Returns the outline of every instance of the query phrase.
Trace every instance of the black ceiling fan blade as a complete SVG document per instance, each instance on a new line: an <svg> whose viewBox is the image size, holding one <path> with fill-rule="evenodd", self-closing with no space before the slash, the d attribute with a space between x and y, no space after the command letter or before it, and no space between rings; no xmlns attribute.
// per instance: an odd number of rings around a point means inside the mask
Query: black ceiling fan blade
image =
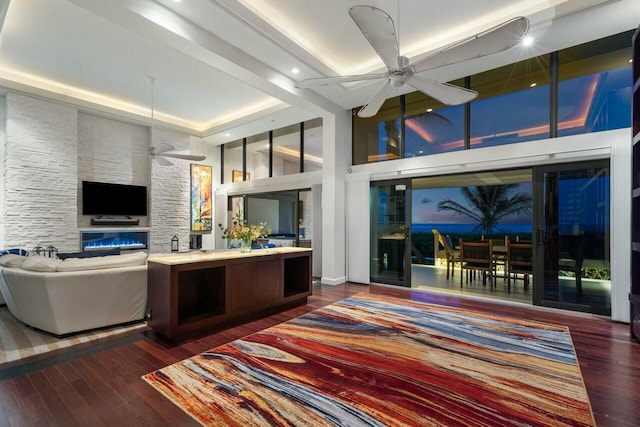
<svg viewBox="0 0 640 427"><path fill-rule="evenodd" d="M518 17L501 24L486 31L452 45L432 55L413 64L412 67L415 73L421 72L464 61L485 56L506 50L521 42L528 31L529 27L529 19L522 17Z"/></svg>
<svg viewBox="0 0 640 427"><path fill-rule="evenodd" d="M372 117L377 113L389 94L393 91L394 87L392 86L390 81L387 80L374 94L362 108L357 112L358 117L365 118Z"/></svg>
<svg viewBox="0 0 640 427"><path fill-rule="evenodd" d="M366 5L357 5L349 8L349 14L378 55L389 69L394 70L399 68L398 62L399 50L397 38L393 21L387 13L375 7Z"/></svg>
<svg viewBox="0 0 640 427"><path fill-rule="evenodd" d="M435 80L427 78L423 76L414 75L405 83L447 105L459 105L470 101L474 99L478 96L478 92L446 83L439 82Z"/></svg>
<svg viewBox="0 0 640 427"><path fill-rule="evenodd" d="M341 76L327 77L311 78L302 80L296 83L294 87L301 88L307 88L327 85L359 81L371 80L385 78L387 77L386 73L380 73L378 74L367 74L353 75Z"/></svg>

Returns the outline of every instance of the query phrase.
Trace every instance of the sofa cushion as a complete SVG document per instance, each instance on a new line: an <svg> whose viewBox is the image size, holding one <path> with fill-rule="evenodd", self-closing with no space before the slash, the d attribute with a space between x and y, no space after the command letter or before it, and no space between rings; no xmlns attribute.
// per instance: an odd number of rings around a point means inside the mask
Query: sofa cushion
<svg viewBox="0 0 640 427"><path fill-rule="evenodd" d="M25 256L8 253L0 256L0 265L8 267L21 267L22 263L28 258Z"/></svg>
<svg viewBox="0 0 640 427"><path fill-rule="evenodd" d="M56 266L63 261L58 259L40 256L29 256L31 257L26 257L25 261L21 264L21 268L25 270L35 271L42 272L52 272L56 271Z"/></svg>
<svg viewBox="0 0 640 427"><path fill-rule="evenodd" d="M121 251L119 247L117 248L101 250L96 250L80 252L60 253L57 254L58 258L63 260L69 258L84 258L99 257L113 255L120 255Z"/></svg>
<svg viewBox="0 0 640 427"><path fill-rule="evenodd" d="M134 252L118 255L112 255L100 257L84 258L69 258L62 261L58 264L56 270L60 272L77 271L97 269L101 269L136 266L145 264L148 255L144 252Z"/></svg>

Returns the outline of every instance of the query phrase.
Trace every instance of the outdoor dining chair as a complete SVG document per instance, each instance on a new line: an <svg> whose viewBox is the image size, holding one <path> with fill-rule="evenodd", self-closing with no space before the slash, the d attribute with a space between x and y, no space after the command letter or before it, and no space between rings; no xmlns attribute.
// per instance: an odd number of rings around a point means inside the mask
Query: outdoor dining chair
<svg viewBox="0 0 640 427"><path fill-rule="evenodd" d="M459 241L461 269L461 279L460 284L463 288L463 277L466 269L466 282L469 283L470 279L470 273L477 271L482 272L483 282L483 286L486 286L487 278L489 278L491 290L495 285L495 266L492 248L494 243L490 240L477 242L465 241L461 238Z"/></svg>
<svg viewBox="0 0 640 427"><path fill-rule="evenodd" d="M519 274L523 274L524 290L528 289L529 281L529 276L532 275L533 261L533 248L531 243L527 243L507 242L507 254L506 265L508 273L508 290L510 293L511 279L516 280Z"/></svg>

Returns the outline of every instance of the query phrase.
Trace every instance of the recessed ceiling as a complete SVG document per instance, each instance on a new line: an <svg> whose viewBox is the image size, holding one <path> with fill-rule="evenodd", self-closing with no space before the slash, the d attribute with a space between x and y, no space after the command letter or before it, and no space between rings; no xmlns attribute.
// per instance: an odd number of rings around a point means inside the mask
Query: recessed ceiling
<svg viewBox="0 0 640 427"><path fill-rule="evenodd" d="M220 143L361 105L371 96L371 83L362 83L301 90L293 87L297 79L379 70L384 66L346 12L354 4L371 4L384 10L394 19L400 42L400 51L414 60L462 38L486 29L514 16L527 16L537 37L535 46L528 51L518 51L426 72L431 77L447 81L523 58L635 28L634 17L640 16L640 2L633 0L606 1L599 0L453 0L445 5L437 0L392 0L365 1L343 0L192 0L177 2L170 0L123 0L106 2L99 0L0 0L0 11L6 11L0 35L0 87L77 104L88 110L103 111L143 123L150 116L151 88L149 77L154 77L154 115L156 120L191 133L214 143ZM295 67L301 71L296 76L291 70Z"/></svg>

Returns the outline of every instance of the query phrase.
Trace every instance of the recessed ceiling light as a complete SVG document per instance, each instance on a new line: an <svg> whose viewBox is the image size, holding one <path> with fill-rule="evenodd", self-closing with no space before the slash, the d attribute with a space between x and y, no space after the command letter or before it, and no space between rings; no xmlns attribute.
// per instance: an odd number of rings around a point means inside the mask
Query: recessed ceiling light
<svg viewBox="0 0 640 427"><path fill-rule="evenodd" d="M533 82L535 83L531 83L530 86L530 87L534 88L533 87L537 86L537 83Z"/></svg>
<svg viewBox="0 0 640 427"><path fill-rule="evenodd" d="M291 71L293 74L297 74L301 71L297 68L295 67L294 68L293 67Z"/></svg>
<svg viewBox="0 0 640 427"><path fill-rule="evenodd" d="M523 45L526 46L530 46L533 44L534 40L535 39L531 36L525 36L522 41Z"/></svg>
<svg viewBox="0 0 640 427"><path fill-rule="evenodd" d="M225 137L229 137L231 134L228 132L227 131L224 135Z"/></svg>
<svg viewBox="0 0 640 427"><path fill-rule="evenodd" d="M431 108L429 108L425 111L427 112L431 112L434 110Z"/></svg>
<svg viewBox="0 0 640 427"><path fill-rule="evenodd" d="M633 61L633 59L629 59L629 61L627 62L632 63Z"/></svg>

